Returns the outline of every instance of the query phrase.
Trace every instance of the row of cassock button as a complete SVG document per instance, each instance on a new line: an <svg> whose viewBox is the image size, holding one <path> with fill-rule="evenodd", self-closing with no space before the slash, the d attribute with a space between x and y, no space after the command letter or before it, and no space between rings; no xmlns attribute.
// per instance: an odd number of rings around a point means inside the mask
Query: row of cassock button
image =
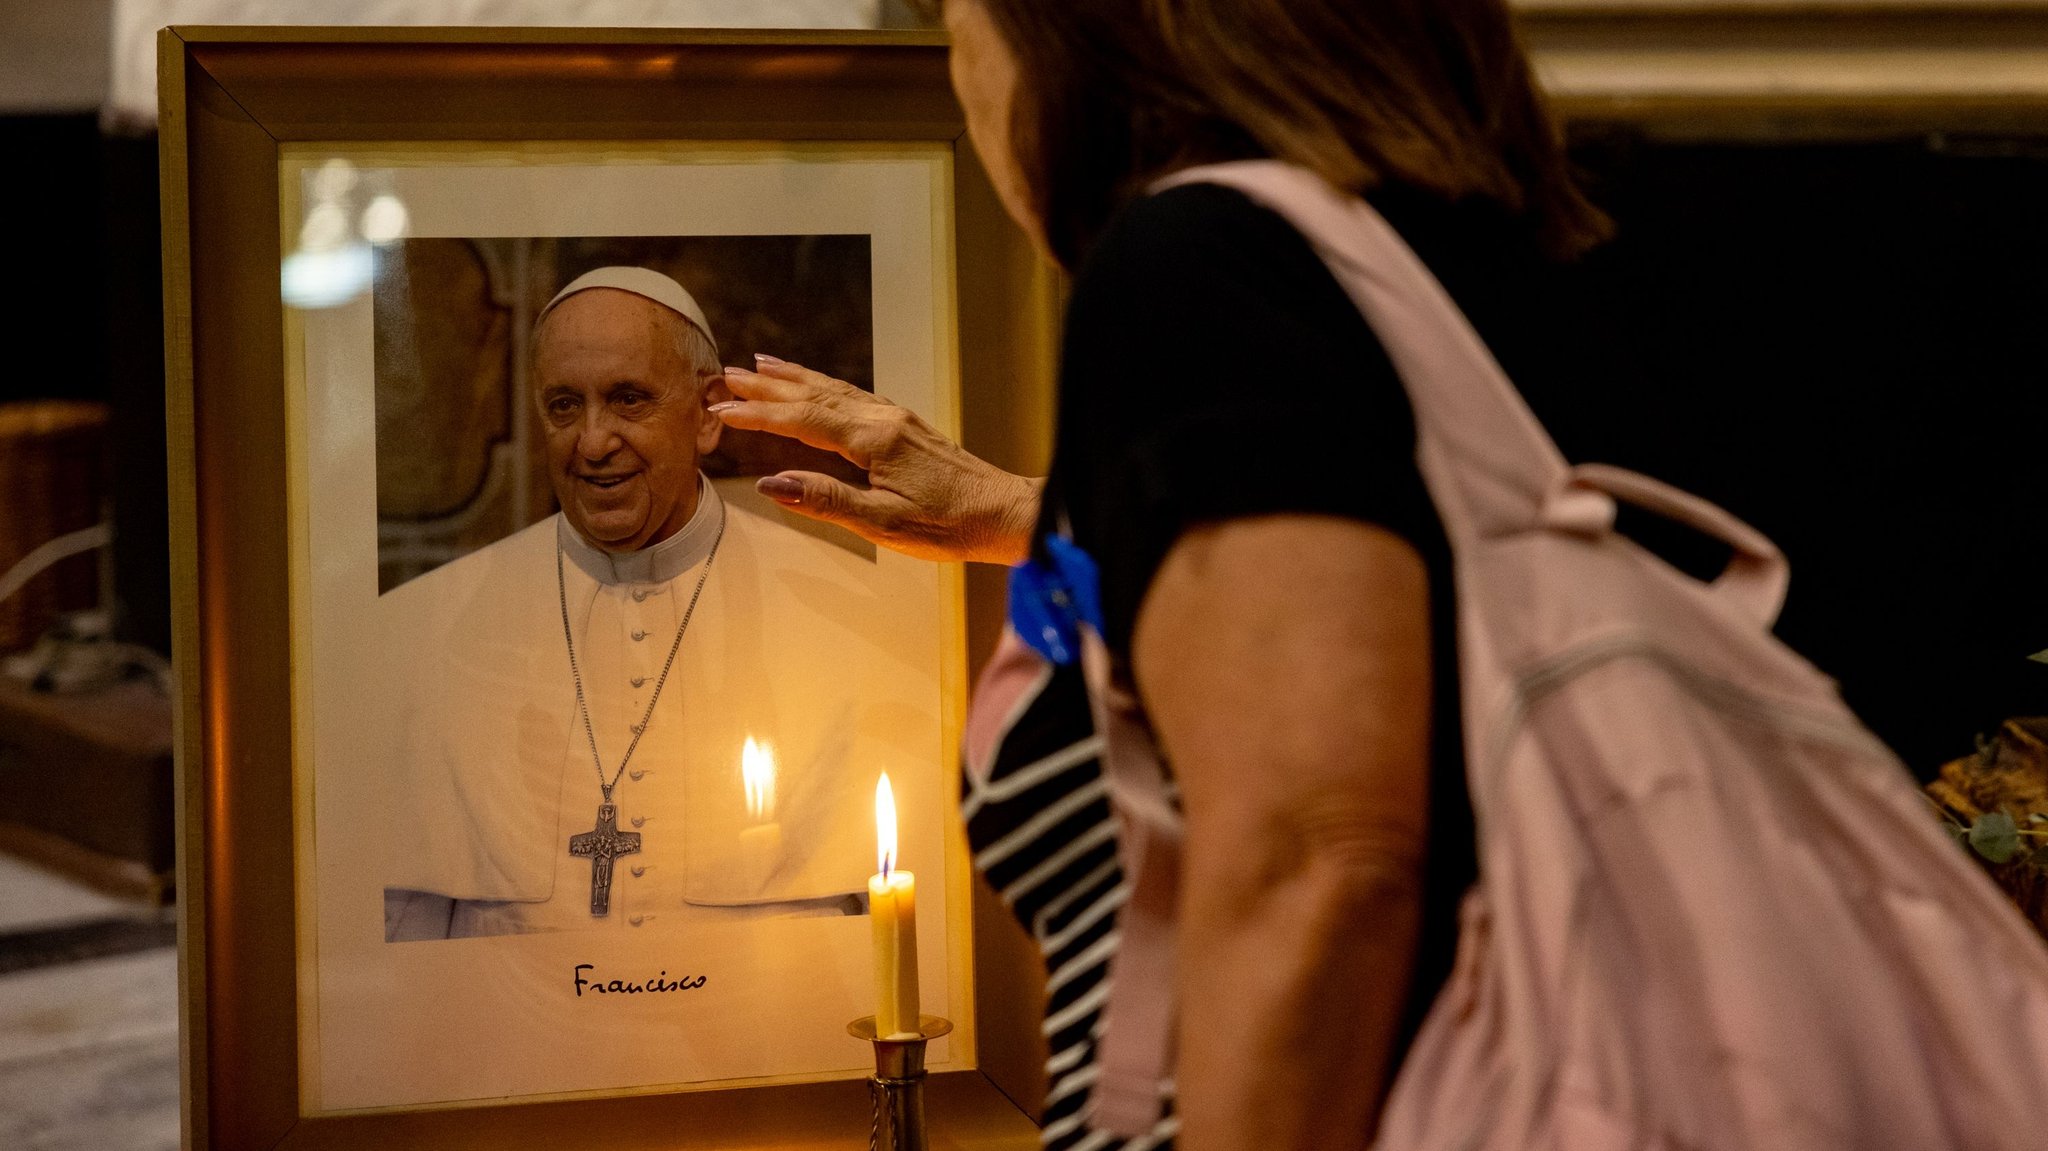
<svg viewBox="0 0 2048 1151"><path fill-rule="evenodd" d="M634 604L643 603L652 596L660 594L665 589L657 585L652 587L640 587L632 590L630 597ZM657 917L652 913L637 913L627 916L628 925L637 928ZM642 643L655 633L656 629L636 628L628 633L635 644ZM642 879L655 864L634 864L629 866L629 874L634 879ZM643 674L630 677L628 683L636 692L647 684L649 677ZM628 770L627 777L633 781L640 781L654 769L635 769ZM642 714L646 702L636 696L632 700L631 709L634 715ZM629 821L636 830L651 820L649 816L635 816ZM636 723L631 729L636 736L640 734L640 726Z"/></svg>

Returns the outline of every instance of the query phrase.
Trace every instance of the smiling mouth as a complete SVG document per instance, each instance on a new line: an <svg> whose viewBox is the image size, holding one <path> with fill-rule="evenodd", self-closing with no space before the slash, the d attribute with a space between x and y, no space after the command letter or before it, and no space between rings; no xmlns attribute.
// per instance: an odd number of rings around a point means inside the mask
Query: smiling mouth
<svg viewBox="0 0 2048 1151"><path fill-rule="evenodd" d="M602 490L610 490L619 486L631 479L635 473L603 476L597 475L581 475L577 477L580 481Z"/></svg>

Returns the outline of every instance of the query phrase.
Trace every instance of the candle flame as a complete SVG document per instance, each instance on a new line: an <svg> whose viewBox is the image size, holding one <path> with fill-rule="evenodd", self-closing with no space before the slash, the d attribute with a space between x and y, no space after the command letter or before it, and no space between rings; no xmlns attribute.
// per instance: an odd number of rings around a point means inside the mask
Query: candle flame
<svg viewBox="0 0 2048 1151"><path fill-rule="evenodd" d="M775 764L772 749L748 736L743 747L742 774L748 816L752 819L765 822L773 819L775 812Z"/></svg>
<svg viewBox="0 0 2048 1151"><path fill-rule="evenodd" d="M897 850L897 815L893 792L888 778L885 772L880 778L876 791L876 815L879 871L886 883L896 866Z"/></svg>

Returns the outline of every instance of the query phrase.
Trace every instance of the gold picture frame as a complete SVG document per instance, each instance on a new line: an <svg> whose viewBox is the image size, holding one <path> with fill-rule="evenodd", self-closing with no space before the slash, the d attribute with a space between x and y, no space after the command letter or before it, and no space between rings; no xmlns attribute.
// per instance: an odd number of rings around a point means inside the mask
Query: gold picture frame
<svg viewBox="0 0 2048 1151"><path fill-rule="evenodd" d="M281 176L309 146L333 149L610 145L942 149L950 176L950 281L960 398L955 431L977 453L1015 471L1041 475L1047 459L1058 300L1057 278L1005 216L965 140L939 33L169 28L160 38L175 658L179 673L178 729L183 1056L187 1145L222 1149L549 1146L596 1131L610 1148L855 1146L870 1122L867 1087L857 1079L766 1083L715 1090L654 1090L347 1112L306 1107L301 1049L306 897L296 870L307 831L305 737L294 720L307 669L291 524L304 513L289 375L296 328L279 290L290 200ZM971 1028L929 1088L934 1135L967 1148L1035 1146L1030 1110L1041 1089L1037 954L992 895L978 885L957 920L970 967ZM987 653L1001 620L1001 572L968 572L944 689L952 711L964 706L966 670ZM966 865L958 824L947 828L951 864Z"/></svg>
<svg viewBox="0 0 2048 1151"><path fill-rule="evenodd" d="M1630 125L1652 137L1677 140L1846 140L1931 132L2037 133L2048 110L2048 7L2039 0L1509 0L1517 30L1554 113L1560 120Z"/></svg>

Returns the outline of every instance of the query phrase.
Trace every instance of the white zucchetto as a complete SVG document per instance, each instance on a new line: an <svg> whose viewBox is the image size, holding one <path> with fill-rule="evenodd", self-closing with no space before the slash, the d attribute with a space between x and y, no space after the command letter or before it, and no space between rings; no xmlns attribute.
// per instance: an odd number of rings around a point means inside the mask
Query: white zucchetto
<svg viewBox="0 0 2048 1151"><path fill-rule="evenodd" d="M702 310L690 293L671 277L647 268L627 266L610 266L592 270L576 278L563 288L540 310L535 320L536 328L559 303L571 295L593 288L611 288L632 293L662 305L679 314L702 334L711 345L715 357L718 345Z"/></svg>

